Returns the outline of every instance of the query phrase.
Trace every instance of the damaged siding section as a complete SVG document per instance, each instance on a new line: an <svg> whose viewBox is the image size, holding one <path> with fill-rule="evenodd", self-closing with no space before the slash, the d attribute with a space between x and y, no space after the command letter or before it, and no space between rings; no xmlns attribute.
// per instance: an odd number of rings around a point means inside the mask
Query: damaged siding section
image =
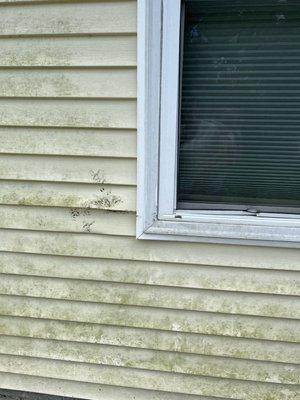
<svg viewBox="0 0 300 400"><path fill-rule="evenodd" d="M295 400L299 398L299 340L300 250L263 248L186 243L139 241L135 238L136 163L136 0L64 1L0 0L0 213L0 388L98 400L230 400Z"/></svg>

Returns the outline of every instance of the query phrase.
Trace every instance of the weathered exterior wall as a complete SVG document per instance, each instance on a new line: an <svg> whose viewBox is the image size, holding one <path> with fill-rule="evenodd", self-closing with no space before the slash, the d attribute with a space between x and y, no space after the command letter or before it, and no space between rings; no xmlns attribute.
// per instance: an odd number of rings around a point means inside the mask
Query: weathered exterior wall
<svg viewBox="0 0 300 400"><path fill-rule="evenodd" d="M136 241L135 235L136 161L136 2L132 0L84 1L44 1L0 0L0 274L0 387L81 398L112 400L211 400L215 399L258 400L299 400L299 346L299 302L300 250L183 243Z"/></svg>
<svg viewBox="0 0 300 400"><path fill-rule="evenodd" d="M69 400L69 398L68 397L58 396L54 396L47 394L36 393L30 392L18 391L2 389L0 387L0 399L3 400Z"/></svg>

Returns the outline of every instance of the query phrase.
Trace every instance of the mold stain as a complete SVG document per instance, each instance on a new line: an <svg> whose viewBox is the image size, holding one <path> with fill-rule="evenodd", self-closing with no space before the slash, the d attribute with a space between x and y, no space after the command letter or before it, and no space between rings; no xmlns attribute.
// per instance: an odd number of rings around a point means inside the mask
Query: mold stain
<svg viewBox="0 0 300 400"><path fill-rule="evenodd" d="M89 201L81 208L71 208L70 212L72 219L76 221L80 218L83 218L81 229L83 233L92 233L92 226L97 222L91 219L93 209L103 209L112 211L118 204L122 203L122 199L118 196L114 194L108 189L104 186L106 182L105 176L103 172L99 169L97 170L90 170L89 172L91 179L92 183L96 184L96 193L93 199Z"/></svg>
<svg viewBox="0 0 300 400"><path fill-rule="evenodd" d="M70 211L71 215L74 220L78 217L80 216L80 210L76 208L72 208Z"/></svg>
<svg viewBox="0 0 300 400"><path fill-rule="evenodd" d="M40 66L57 65L58 62L63 65L70 65L71 55L70 51L65 47L61 50L56 47L49 45L47 40L44 41L43 45L33 51L31 46L28 46L29 50L19 52L15 49L11 49L9 46L5 46L3 50L3 57L4 61L7 66Z"/></svg>
<svg viewBox="0 0 300 400"><path fill-rule="evenodd" d="M88 221L84 221L83 224L82 229L83 227L83 231L87 233L91 233L91 228L94 223L95 225L95 221L89 222Z"/></svg>

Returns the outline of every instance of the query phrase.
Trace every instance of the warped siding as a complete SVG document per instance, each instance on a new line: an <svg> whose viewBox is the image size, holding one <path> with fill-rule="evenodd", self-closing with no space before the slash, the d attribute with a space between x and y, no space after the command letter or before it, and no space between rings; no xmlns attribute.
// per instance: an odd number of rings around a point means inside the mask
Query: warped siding
<svg viewBox="0 0 300 400"><path fill-rule="evenodd" d="M74 1L0 0L0 276L0 387L92 399L159 400L294 400L299 399L299 340L300 250L183 243L136 241L135 236L136 161L136 2L132 0Z"/></svg>

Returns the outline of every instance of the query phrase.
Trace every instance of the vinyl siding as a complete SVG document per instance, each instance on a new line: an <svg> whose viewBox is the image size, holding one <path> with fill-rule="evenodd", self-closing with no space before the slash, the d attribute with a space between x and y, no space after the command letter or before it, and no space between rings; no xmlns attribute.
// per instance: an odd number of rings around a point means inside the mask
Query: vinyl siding
<svg viewBox="0 0 300 400"><path fill-rule="evenodd" d="M132 0L73 1L0 1L0 110L0 387L99 400L295 400L299 398L300 354L299 340L300 250L207 244L140 241L135 239L136 161L136 2Z"/></svg>

